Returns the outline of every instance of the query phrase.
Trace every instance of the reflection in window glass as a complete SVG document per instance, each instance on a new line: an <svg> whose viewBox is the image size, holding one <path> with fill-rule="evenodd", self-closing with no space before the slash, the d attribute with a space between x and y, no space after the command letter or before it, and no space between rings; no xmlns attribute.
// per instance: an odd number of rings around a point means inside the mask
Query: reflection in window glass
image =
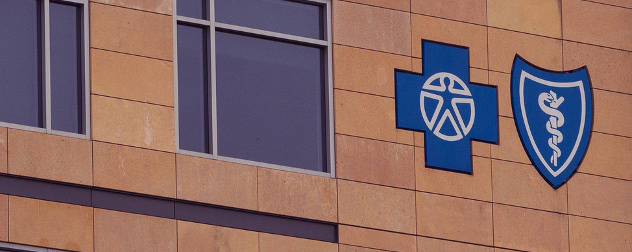
<svg viewBox="0 0 632 252"><path fill-rule="evenodd" d="M83 70L81 34L81 8L77 6L61 4L51 2L49 7L50 27L50 45L51 87L51 111L52 129L81 134L84 133L83 124L84 105L83 92Z"/></svg>
<svg viewBox="0 0 632 252"><path fill-rule="evenodd" d="M208 20L207 13L207 0L177 0L177 15L193 18L202 19ZM212 1L214 0L209 0Z"/></svg>
<svg viewBox="0 0 632 252"><path fill-rule="evenodd" d="M42 60L41 31L40 8L37 0L0 0L0 32L1 36L0 43L0 121L36 127L43 127L43 114L41 70Z"/></svg>
<svg viewBox="0 0 632 252"><path fill-rule="evenodd" d="M282 0L215 0L215 11L216 21L218 22L283 33L317 39L324 39L324 32L322 18L323 6Z"/></svg>
<svg viewBox="0 0 632 252"><path fill-rule="evenodd" d="M217 78L218 155L319 171L326 171L325 158L324 92L323 49L221 32L216 32Z"/></svg>
<svg viewBox="0 0 632 252"><path fill-rule="evenodd" d="M210 143L211 139L209 123L210 116L208 97L208 73L209 71L207 59L207 33L205 29L186 25L177 25L178 36L177 40L178 64L178 81L179 141L180 149L199 152L211 153Z"/></svg>

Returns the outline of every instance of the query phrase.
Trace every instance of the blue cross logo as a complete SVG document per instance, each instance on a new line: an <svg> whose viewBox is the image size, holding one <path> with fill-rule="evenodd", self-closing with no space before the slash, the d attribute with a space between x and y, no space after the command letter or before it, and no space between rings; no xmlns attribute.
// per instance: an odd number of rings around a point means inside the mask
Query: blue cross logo
<svg viewBox="0 0 632 252"><path fill-rule="evenodd" d="M422 74L411 73L398 70L395 71L396 93L396 123L398 128L425 132L425 150L426 166L434 168L466 173L472 173L471 147L470 142L474 140L493 143L498 143L497 92L495 87L469 83L469 52L467 48L423 40L422 45L423 69Z"/></svg>

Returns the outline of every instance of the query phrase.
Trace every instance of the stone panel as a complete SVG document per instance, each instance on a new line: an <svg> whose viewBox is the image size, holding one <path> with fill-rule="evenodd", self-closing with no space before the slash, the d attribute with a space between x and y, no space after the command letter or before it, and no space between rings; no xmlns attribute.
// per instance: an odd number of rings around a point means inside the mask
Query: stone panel
<svg viewBox="0 0 632 252"><path fill-rule="evenodd" d="M413 145L413 131L405 130L396 128L395 99L340 90L334 90L335 129L336 133L366 138Z"/></svg>
<svg viewBox="0 0 632 252"><path fill-rule="evenodd" d="M161 218L150 216L113 211L94 208L94 241L95 251L177 251L177 233L176 220Z"/></svg>
<svg viewBox="0 0 632 252"><path fill-rule="evenodd" d="M423 148L416 148L415 153L415 164L416 172L417 190L422 191L441 194L487 201L492 201L492 194L491 171L492 163L490 159L478 157L472 157L472 174L453 172L425 167L425 154Z"/></svg>
<svg viewBox="0 0 632 252"><path fill-rule="evenodd" d="M151 150L98 142L95 141L93 145L94 167L94 185L96 186L153 195L175 198L176 194L176 183L175 154Z"/></svg>
<svg viewBox="0 0 632 252"><path fill-rule="evenodd" d="M563 70L562 53L562 41L558 39L548 38L540 36L494 28L490 28L488 32L489 39L488 43L489 47L489 69L506 73L511 73L514 59L517 53L529 62L545 69L559 71Z"/></svg>
<svg viewBox="0 0 632 252"><path fill-rule="evenodd" d="M277 235L265 233L259 233L259 252L290 252L294 251L311 252L338 252L338 244L307 239L297 238L286 236Z"/></svg>
<svg viewBox="0 0 632 252"><path fill-rule="evenodd" d="M332 9L333 13L333 43L344 45L409 56L411 52L410 27L410 13L394 10L359 4L342 1L332 1L333 5Z"/></svg>
<svg viewBox="0 0 632 252"><path fill-rule="evenodd" d="M562 0L563 12L563 21L564 39L591 44L632 51L632 19L632 9L618 7L601 4L588 1L570 0Z"/></svg>
<svg viewBox="0 0 632 252"><path fill-rule="evenodd" d="M478 244L489 245L493 245L492 214L492 203L484 202L453 197L419 192L417 195L417 234L419 235Z"/></svg>
<svg viewBox="0 0 632 252"><path fill-rule="evenodd" d="M255 210L257 209L257 167L203 158L181 155L176 155L177 177L177 192L178 198L187 200L196 201L233 207Z"/></svg>
<svg viewBox="0 0 632 252"><path fill-rule="evenodd" d="M137 0L133 1L121 0L90 0L96 2L113 5L129 8L147 11L165 14L170 15L172 14L172 8L173 4L172 0Z"/></svg>
<svg viewBox="0 0 632 252"><path fill-rule="evenodd" d="M258 207L260 211L327 221L336 222L338 210L337 205L337 201L336 180L331 178L284 171L264 168L259 168L258 173Z"/></svg>
<svg viewBox="0 0 632 252"><path fill-rule="evenodd" d="M562 30L562 12L561 1L557 0L513 0L509 1L503 0L488 0L487 5L488 25L491 26L517 31L541 35L549 37L561 38Z"/></svg>
<svg viewBox="0 0 632 252"><path fill-rule="evenodd" d="M338 185L339 195L338 199L339 205L339 222L345 224L410 234L415 234L415 195L414 191L361 183L342 180L338 180Z"/></svg>
<svg viewBox="0 0 632 252"><path fill-rule="evenodd" d="M593 132L591 138L588 150L578 170L580 172L629 180L632 180L632 156L622 152L632 150L632 139L630 138L617 136L595 132Z"/></svg>
<svg viewBox="0 0 632 252"><path fill-rule="evenodd" d="M171 16L129 9L114 6L95 3L90 3L90 46L96 48L125 53L167 60L173 60L173 20Z"/></svg>
<svg viewBox="0 0 632 252"><path fill-rule="evenodd" d="M476 252L493 252L494 248L465 243L451 241L439 239L435 239L427 237L422 237L417 237L418 247L418 252L432 251L439 252L467 251Z"/></svg>
<svg viewBox="0 0 632 252"><path fill-rule="evenodd" d="M500 247L528 251L569 251L568 220L568 215L561 214L510 206L494 204L494 245Z"/></svg>
<svg viewBox="0 0 632 252"><path fill-rule="evenodd" d="M53 135L13 129L8 129L8 173L19 175L86 185L92 185L93 181L92 160L92 143L88 140Z"/></svg>
<svg viewBox="0 0 632 252"><path fill-rule="evenodd" d="M625 251L632 248L632 225L593 219L574 216L569 216L570 247L571 251Z"/></svg>
<svg viewBox="0 0 632 252"><path fill-rule="evenodd" d="M497 159L518 162L526 164L532 164L526 153L526 151L523 146L514 122L513 118L499 117L499 145L491 145L491 155L493 159Z"/></svg>
<svg viewBox="0 0 632 252"><path fill-rule="evenodd" d="M394 97L395 89L394 73L395 69L406 70L410 70L411 66L411 59L410 57L345 46L339 45L334 45L333 51L334 63L334 88L389 97Z"/></svg>
<svg viewBox="0 0 632 252"><path fill-rule="evenodd" d="M373 248L391 251L416 251L416 236L397 233L393 233L389 232L372 229L368 229L344 225L339 225L339 243L354 245L362 247Z"/></svg>
<svg viewBox="0 0 632 252"><path fill-rule="evenodd" d="M415 190L414 146L405 145L385 142L354 137L341 135L336 135L336 168L337 178L366 182L383 185L410 189Z"/></svg>
<svg viewBox="0 0 632 252"><path fill-rule="evenodd" d="M587 66L590 75L592 87L600 89L632 94L632 70L632 52L573 42L568 41L564 41L564 69L568 71Z"/></svg>
<svg viewBox="0 0 632 252"><path fill-rule="evenodd" d="M414 13L460 21L483 25L487 25L487 19L486 0L471 0L467 1L453 0L411 0L411 11Z"/></svg>
<svg viewBox="0 0 632 252"><path fill-rule="evenodd" d="M488 69L487 32L487 27L484 26L437 18L413 14L411 18L412 28L412 56L416 58L423 58L421 44L421 40L427 40L438 41L445 43L468 47L469 49L469 57L470 67L475 67L481 69Z"/></svg>
<svg viewBox="0 0 632 252"><path fill-rule="evenodd" d="M258 239L259 236L257 232L222 227L182 221L177 221L178 235L178 251L232 251L257 252L259 248Z"/></svg>
<svg viewBox="0 0 632 252"><path fill-rule="evenodd" d="M632 95L618 93L607 91L593 89L593 102L594 110L593 119L593 130L599 132L612 134L629 137L632 137L632 113L628 113L630 108L632 107Z"/></svg>
<svg viewBox="0 0 632 252"><path fill-rule="evenodd" d="M375 0L343 0L346 1L360 3L384 8L393 9L404 11L410 11L410 1L408 0L391 0L387 1Z"/></svg>
<svg viewBox="0 0 632 252"><path fill-rule="evenodd" d="M632 224L632 181L628 181L597 176L578 173L573 176L568 183L568 210L570 214L622 222Z"/></svg>
<svg viewBox="0 0 632 252"><path fill-rule="evenodd" d="M541 176L533 165L522 164L511 162L496 160L492 160L492 176L494 202L537 209L565 213L567 212L567 186L563 185L557 189L553 189Z"/></svg>
<svg viewBox="0 0 632 252"><path fill-rule="evenodd" d="M168 106L173 106L174 102L174 88L173 63L168 61L160 60L137 56L95 49L91 49L91 65L92 73L91 77L92 93L102 95Z"/></svg>
<svg viewBox="0 0 632 252"><path fill-rule="evenodd" d="M173 108L119 99L93 95L92 98L92 119L93 139L100 141L170 152L174 152L174 110Z"/></svg>
<svg viewBox="0 0 632 252"><path fill-rule="evenodd" d="M76 251L93 251L93 208L87 207L53 202L19 197L9 196L9 242Z"/></svg>

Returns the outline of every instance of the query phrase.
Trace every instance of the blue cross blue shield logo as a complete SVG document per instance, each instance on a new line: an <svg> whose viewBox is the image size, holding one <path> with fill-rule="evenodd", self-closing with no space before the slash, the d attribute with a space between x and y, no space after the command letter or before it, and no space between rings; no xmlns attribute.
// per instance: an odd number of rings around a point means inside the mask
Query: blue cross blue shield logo
<svg viewBox="0 0 632 252"><path fill-rule="evenodd" d="M425 132L425 155L427 167L466 173L472 173L471 146L471 140L475 140L494 143L498 143L497 91L495 87L469 83L469 48L422 40L423 73L419 74L396 70L395 75L396 123L398 128Z"/></svg>
<svg viewBox="0 0 632 252"><path fill-rule="evenodd" d="M557 188L566 182L577 169L586 151L591 133L593 112L592 97L588 72L585 67L571 71L563 72L556 72L538 68L516 55L513 65L511 76L511 93L513 112L517 128L523 145L532 162L541 175L553 188Z"/></svg>

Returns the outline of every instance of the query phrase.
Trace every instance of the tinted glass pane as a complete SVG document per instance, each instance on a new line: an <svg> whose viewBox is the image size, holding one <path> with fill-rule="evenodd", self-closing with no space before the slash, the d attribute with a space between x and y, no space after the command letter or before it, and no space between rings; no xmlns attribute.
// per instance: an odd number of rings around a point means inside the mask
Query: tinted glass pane
<svg viewBox="0 0 632 252"><path fill-rule="evenodd" d="M84 133L83 118L84 111L83 88L83 64L82 55L81 8L77 6L61 4L50 2L50 41L51 89L52 129L76 133Z"/></svg>
<svg viewBox="0 0 632 252"><path fill-rule="evenodd" d="M209 145L210 141L209 127L208 84L207 40L207 33L205 29L201 28L183 25L178 25L177 37L178 57L178 98L179 126L179 139L180 149L193 151L210 153Z"/></svg>
<svg viewBox="0 0 632 252"><path fill-rule="evenodd" d="M43 127L41 89L41 47L39 43L40 39L40 12L37 0L1 0L0 6L0 121L38 127Z"/></svg>
<svg viewBox="0 0 632 252"><path fill-rule="evenodd" d="M320 171L325 171L324 161L323 64L322 49L226 33L216 33L217 74L218 155Z"/></svg>
<svg viewBox="0 0 632 252"><path fill-rule="evenodd" d="M207 12L208 7L207 6L207 0L177 0L177 15L183 16L200 19L208 19Z"/></svg>
<svg viewBox="0 0 632 252"><path fill-rule="evenodd" d="M289 1L279 0L215 0L215 11L216 21L218 22L277 32L306 37L318 39L323 39L322 10L321 6Z"/></svg>

